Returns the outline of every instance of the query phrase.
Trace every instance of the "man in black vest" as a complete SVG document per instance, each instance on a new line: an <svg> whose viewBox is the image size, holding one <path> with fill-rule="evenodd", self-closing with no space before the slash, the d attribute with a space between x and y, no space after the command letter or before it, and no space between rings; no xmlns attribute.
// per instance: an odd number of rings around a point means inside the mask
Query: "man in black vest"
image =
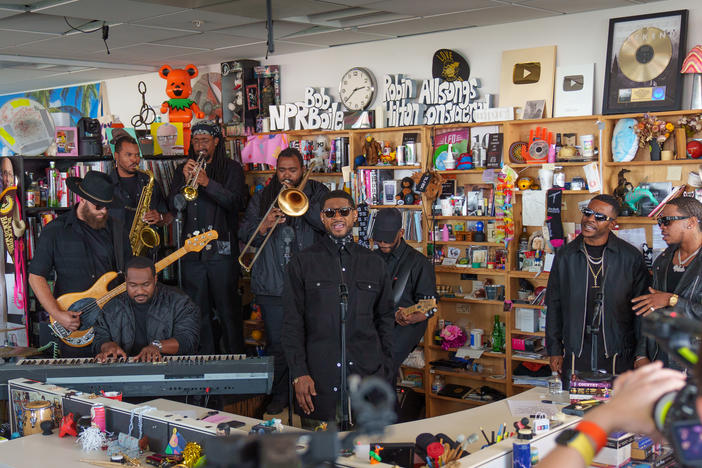
<svg viewBox="0 0 702 468"><path fill-rule="evenodd" d="M426 320L433 312L416 312L407 316L402 312L422 299L435 297L436 286L434 270L428 258L407 244L403 239L402 216L401 212L395 208L380 209L374 221L372 236L373 241L378 247L377 253L384 259L392 282L392 293L395 309L395 326L393 332L393 376L396 376L402 363L423 337L426 327Z"/></svg>
<svg viewBox="0 0 702 468"><path fill-rule="evenodd" d="M41 232L29 270L29 283L41 305L52 318L69 331L74 331L79 328L81 319L79 312L65 311L60 308L55 298L67 293L86 291L105 273L112 271L122 271L125 257L121 223L116 219L109 217L107 207L112 202L114 186L106 174L96 171L89 171L83 179L79 177L70 177L67 181L67 188L82 198L72 209L46 225ZM47 280L51 278L52 271L56 272L56 282L52 293Z"/></svg>

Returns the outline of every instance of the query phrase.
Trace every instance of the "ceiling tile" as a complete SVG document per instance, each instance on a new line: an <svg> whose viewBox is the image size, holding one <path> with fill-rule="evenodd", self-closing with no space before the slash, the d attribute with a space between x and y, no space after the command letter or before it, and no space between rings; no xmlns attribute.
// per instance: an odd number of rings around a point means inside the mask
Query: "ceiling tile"
<svg viewBox="0 0 702 468"><path fill-rule="evenodd" d="M67 25L64 17L55 16L38 13L22 13L22 14L0 19L0 29L31 32L39 32L51 34L62 34L72 29ZM66 20L73 26L79 28L92 20L79 17L70 17ZM94 29L95 25L85 26L85 27Z"/></svg>
<svg viewBox="0 0 702 468"><path fill-rule="evenodd" d="M143 64L143 60L136 59L148 59L150 65L159 66L163 61L173 57L183 55L185 49L178 47L171 47L148 43L142 43L118 48L111 50L111 54L107 56L98 52L85 57L84 60L90 60L110 62ZM198 60L198 65L205 62Z"/></svg>
<svg viewBox="0 0 702 468"><path fill-rule="evenodd" d="M334 29L332 28L312 25L307 23L300 23L280 20L282 21L275 21L273 26L274 38L282 38L294 34L307 31L312 32L324 32ZM250 37L263 40L267 40L267 35L266 22L258 22L249 24L236 26L216 30L217 32L239 36Z"/></svg>
<svg viewBox="0 0 702 468"><path fill-rule="evenodd" d="M272 0L272 5L273 19L284 19L288 17L293 17L304 16L343 9L346 7L325 1L307 0ZM205 10L242 16L265 20L267 16L266 2L262 0L237 0L210 6L204 7Z"/></svg>
<svg viewBox="0 0 702 468"><path fill-rule="evenodd" d="M22 14L21 12L10 10L2 10L0 7L0 19L20 15L18 14Z"/></svg>
<svg viewBox="0 0 702 468"><path fill-rule="evenodd" d="M371 33L352 30L339 30L336 31L318 34L313 34L295 37L289 40L298 43L305 44L330 46L373 41L387 39L392 37L386 34L376 33Z"/></svg>
<svg viewBox="0 0 702 468"><path fill-rule="evenodd" d="M155 16L136 21L136 23L163 27L192 30L194 32L215 30L227 27L235 27L239 25L248 24L257 21L250 18L234 15L219 13L203 10L186 9L173 13ZM199 19L202 23L200 27L195 27L192 22Z"/></svg>
<svg viewBox="0 0 702 468"><path fill-rule="evenodd" d="M41 13L50 15L88 18L113 22L127 22L158 15L176 12L183 9L177 7L144 3L130 0L79 0L71 3L59 4L54 7L43 9Z"/></svg>
<svg viewBox="0 0 702 468"><path fill-rule="evenodd" d="M247 37L240 37L212 32L191 35L154 42L154 43L162 45L178 46L188 48L199 48L205 50L213 50L231 46L250 44L258 41L255 39Z"/></svg>
<svg viewBox="0 0 702 468"><path fill-rule="evenodd" d="M50 38L56 38L56 36L51 36L44 34L37 34L25 32L8 31L0 30L0 50L8 47L15 46L30 42L38 41Z"/></svg>
<svg viewBox="0 0 702 468"><path fill-rule="evenodd" d="M415 16L430 16L440 14L459 12L476 9L496 6L496 4L490 0L435 0L431 1L421 0L383 0L372 3L363 5L364 8L369 8L384 11Z"/></svg>
<svg viewBox="0 0 702 468"><path fill-rule="evenodd" d="M530 0L528 1L517 1L516 4L523 4L530 7L539 8L566 13L575 13L589 11L626 6L632 6L628 0L590 0L584 1L562 0Z"/></svg>
<svg viewBox="0 0 702 468"><path fill-rule="evenodd" d="M110 27L108 43L112 40L111 45L119 45L114 42L126 41L131 42L137 41L142 42L150 42L186 36L192 33L182 31L172 30L154 27L138 24L120 24Z"/></svg>

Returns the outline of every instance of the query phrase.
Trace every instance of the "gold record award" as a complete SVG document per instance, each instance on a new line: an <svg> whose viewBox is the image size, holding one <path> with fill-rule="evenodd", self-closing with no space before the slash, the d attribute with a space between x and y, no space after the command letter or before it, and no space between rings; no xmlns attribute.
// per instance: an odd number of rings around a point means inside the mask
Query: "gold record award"
<svg viewBox="0 0 702 468"><path fill-rule="evenodd" d="M618 54L618 63L621 71L626 77L635 82L648 82L658 77L666 69L672 58L672 43L666 32L656 27L643 27L633 32L623 43Z"/></svg>

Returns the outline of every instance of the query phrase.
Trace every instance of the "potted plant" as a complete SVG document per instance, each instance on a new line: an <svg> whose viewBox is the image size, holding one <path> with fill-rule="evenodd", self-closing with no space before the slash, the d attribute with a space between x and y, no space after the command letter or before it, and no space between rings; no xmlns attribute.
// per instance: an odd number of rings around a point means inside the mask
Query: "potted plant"
<svg viewBox="0 0 702 468"><path fill-rule="evenodd" d="M673 123L663 121L651 114L646 113L638 121L634 128L634 130L638 138L640 149L648 145L650 149L650 159L653 161L659 161L661 158L661 145L669 138L670 134L674 129Z"/></svg>

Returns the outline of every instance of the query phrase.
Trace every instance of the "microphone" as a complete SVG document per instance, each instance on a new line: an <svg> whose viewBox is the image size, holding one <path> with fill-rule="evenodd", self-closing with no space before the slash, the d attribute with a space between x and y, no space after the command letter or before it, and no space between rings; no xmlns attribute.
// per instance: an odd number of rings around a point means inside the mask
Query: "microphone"
<svg viewBox="0 0 702 468"><path fill-rule="evenodd" d="M179 211L179 212L184 210L187 204L185 197L181 194L183 193L177 193L174 197L173 203L177 211Z"/></svg>
<svg viewBox="0 0 702 468"><path fill-rule="evenodd" d="M294 229L290 226L288 225L284 225L281 232L283 242L287 244L291 243L294 239L295 235Z"/></svg>

